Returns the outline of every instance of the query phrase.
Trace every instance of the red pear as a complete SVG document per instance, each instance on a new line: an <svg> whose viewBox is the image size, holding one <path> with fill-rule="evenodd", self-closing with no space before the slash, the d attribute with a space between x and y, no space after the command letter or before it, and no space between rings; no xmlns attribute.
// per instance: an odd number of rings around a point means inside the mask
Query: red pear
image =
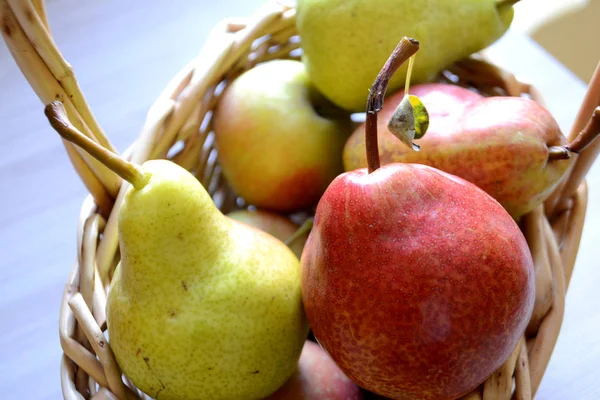
<svg viewBox="0 0 600 400"><path fill-rule="evenodd" d="M556 187L571 164L569 160L556 159L550 160L550 148L567 145L567 140L562 134L556 121L547 110L531 99L512 97L484 97L467 89L448 84L433 83L413 86L409 92L419 97L427 108L430 116L430 124L427 133L419 142L422 151L415 152L403 145L387 128L387 122L404 96L402 91L387 98L379 117L378 138L382 165L397 162L426 164L461 177L477 185L501 203L514 218L518 218L542 203ZM366 167L365 144L365 128L362 124L347 141L344 151L344 166L347 171Z"/></svg>
<svg viewBox="0 0 600 400"><path fill-rule="evenodd" d="M302 254L302 292L305 311L315 337L344 373L359 386L382 396L404 400L455 399L477 387L506 360L521 338L532 313L535 287L532 257L524 237L513 219L499 203L481 189L466 180L425 165L393 163L380 167L377 140L377 113L381 108L389 79L398 66L418 50L418 41L404 38L387 61L372 87L367 101L366 148L368 169L360 169L345 173L333 180L318 203L312 229Z"/></svg>
<svg viewBox="0 0 600 400"><path fill-rule="evenodd" d="M306 341L298 363L298 368L295 374L287 381L285 385L274 394L267 399L270 400L362 400L362 395L360 389L349 379L345 376L329 356L323 350L318 344L310 341Z"/></svg>
<svg viewBox="0 0 600 400"><path fill-rule="evenodd" d="M530 318L534 301L534 279L532 258L523 235L514 221L498 202L474 185L462 179L424 165L394 163L382 167L369 174L365 168L343 174L333 181L319 202L313 227L302 256L302 288L304 307L314 335L346 375L361 387L381 395L395 399L455 399L479 385L503 363L516 346Z"/></svg>

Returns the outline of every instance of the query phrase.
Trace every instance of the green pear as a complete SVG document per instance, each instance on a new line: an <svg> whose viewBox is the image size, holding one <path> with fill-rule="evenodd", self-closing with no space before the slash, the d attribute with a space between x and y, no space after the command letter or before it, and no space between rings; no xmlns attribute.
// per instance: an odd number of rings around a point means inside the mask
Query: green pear
<svg viewBox="0 0 600 400"><path fill-rule="evenodd" d="M278 389L293 373L308 331L301 303L299 260L282 242L259 230L237 222L222 215L200 183L187 171L168 161L156 160L143 163L144 171L152 176L142 190L128 190L122 205L119 222L122 261L112 283L107 305L107 316L110 341L120 366L129 378L145 392L156 398L260 399Z"/></svg>
<svg viewBox="0 0 600 400"><path fill-rule="evenodd" d="M63 119L56 123L61 114L47 110L56 129L131 183L123 199L118 221L121 262L114 275L107 300L107 321L110 345L123 372L142 391L156 399L261 399L275 392L294 372L309 329L302 305L299 261L292 251L280 241L267 233L226 217L217 209L208 193L195 177L179 166L167 160L146 161L141 167L121 159L85 137Z"/></svg>
<svg viewBox="0 0 600 400"><path fill-rule="evenodd" d="M343 146L354 127L347 112L342 113L318 92L310 82L301 62L290 60L275 60L258 65L235 79L222 95L214 117L215 141L222 170L232 188L250 204L266 209L282 212L291 212L314 207L327 186L339 173L343 172L342 157Z"/></svg>
<svg viewBox="0 0 600 400"><path fill-rule="evenodd" d="M228 217L260 229L285 242L293 237L300 227L299 227L289 219L279 214L263 210L251 210L245 209L231 212L227 214ZM300 258L302 253L303 248L308 236L308 231L293 239L288 245L297 257Z"/></svg>
<svg viewBox="0 0 600 400"><path fill-rule="evenodd" d="M303 53L302 59L311 80L322 93L340 107L354 111L364 111L367 97L373 80L402 36L414 37L421 43L421 49L416 61L412 76L412 83L431 81L444 68L457 61L488 46L504 34L513 19L512 1L508 0L297 0L297 28L301 37ZM402 87L405 81L407 66L402 66L391 79L388 89L390 93Z"/></svg>

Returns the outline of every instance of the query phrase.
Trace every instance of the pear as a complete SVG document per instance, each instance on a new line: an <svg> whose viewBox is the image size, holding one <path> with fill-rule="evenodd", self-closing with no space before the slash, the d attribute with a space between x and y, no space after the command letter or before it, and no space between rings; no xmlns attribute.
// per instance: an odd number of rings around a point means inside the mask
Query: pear
<svg viewBox="0 0 600 400"><path fill-rule="evenodd" d="M361 391L351 380L347 378L335 363L319 345L312 341L308 340L305 344L299 361L296 373L277 392L265 400L362 400L363 398Z"/></svg>
<svg viewBox="0 0 600 400"><path fill-rule="evenodd" d="M340 175L331 183L320 200L315 213L314 224L302 254L302 286L304 306L314 336L346 376L361 387L381 396L406 400L455 400L476 388L504 363L519 342L531 317L535 298L535 277L532 257L525 238L515 221L497 201L475 185L463 179L426 165L403 163L392 163L381 166L377 144L377 112L385 94L386 80L406 55L408 47L401 42L375 80L367 105L365 150L368 168L353 170Z"/></svg>
<svg viewBox="0 0 600 400"><path fill-rule="evenodd" d="M297 0L297 28L302 40L302 59L311 80L322 93L337 105L351 111L364 111L367 94L373 80L394 48L400 37L407 36L418 38L422 49L411 80L415 83L430 81L446 66L486 47L502 36L511 23L513 15L512 3L517 1L471 0ZM394 91L404 84L407 68L403 66L390 81L389 90Z"/></svg>
<svg viewBox="0 0 600 400"><path fill-rule="evenodd" d="M343 169L341 156L344 144L354 127L348 113L342 112L319 93L310 82L302 63L292 60L272 60L258 65L242 74L229 85L222 95L214 116L215 143L219 156L219 164L232 189L248 203L260 208L281 212L292 212L313 208L327 186Z"/></svg>
<svg viewBox="0 0 600 400"><path fill-rule="evenodd" d="M428 83L410 87L410 92L420 98L431 116L429 130L419 142L422 150L415 152L398 140L386 124L393 114L395 108L405 96L402 90L388 97L380 113L378 139L382 164L388 164L396 162L426 164L472 182L493 197L516 219L531 211L544 201L561 181L572 164L570 159L553 159L553 151L562 151L569 142L561 132L559 125L547 109L530 99L515 97L484 97L479 94L455 85L436 83ZM361 124L345 144L344 157L345 170L349 171L368 166L365 151L365 125Z"/></svg>
<svg viewBox="0 0 600 400"><path fill-rule="evenodd" d="M228 217L247 224L262 230L285 242L299 259L308 235L308 231L303 232L303 226L298 227L294 222L282 215L272 212L264 210L253 210L246 209L233 211L227 214Z"/></svg>
<svg viewBox="0 0 600 400"><path fill-rule="evenodd" d="M85 137L68 123L57 102L46 108L54 127L134 185L127 190L119 214L119 233L121 262L114 275L107 301L107 320L110 344L122 371L145 393L157 399L261 399L275 392L294 372L309 330L302 306L299 260L281 241L264 232L226 217L216 208L210 196L196 178L183 168L167 160L150 160L140 167L119 158Z"/></svg>

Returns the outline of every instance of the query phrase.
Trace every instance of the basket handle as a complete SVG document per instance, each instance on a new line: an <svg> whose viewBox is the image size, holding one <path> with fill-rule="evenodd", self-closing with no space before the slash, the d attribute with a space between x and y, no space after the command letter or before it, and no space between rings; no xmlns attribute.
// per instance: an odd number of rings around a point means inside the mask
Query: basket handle
<svg viewBox="0 0 600 400"><path fill-rule="evenodd" d="M72 67L66 62L53 40L49 30L44 4L42 0L0 0L0 9L1 33L10 51L22 72L44 105L59 98L65 105L70 119L84 134L108 149L115 150L94 117L75 78ZM73 165L103 213L108 215L121 185L121 180L106 168L78 150L70 144L63 142Z"/></svg>

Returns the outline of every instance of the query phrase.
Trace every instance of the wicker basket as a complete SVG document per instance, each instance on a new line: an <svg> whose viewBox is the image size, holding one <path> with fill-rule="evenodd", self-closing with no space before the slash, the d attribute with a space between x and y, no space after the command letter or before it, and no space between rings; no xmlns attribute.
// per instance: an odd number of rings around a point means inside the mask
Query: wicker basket
<svg viewBox="0 0 600 400"><path fill-rule="evenodd" d="M300 41L295 32L295 9L275 2L267 4L250 18L223 21L214 28L199 56L188 64L173 79L149 111L139 139L125 153L126 158L137 163L154 158L168 158L190 170L208 189L218 207L226 211L241 205L222 178L213 142L211 111L218 102L222 89L238 75L260 62L280 58L299 58ZM121 373L104 334L106 327L105 313L106 291L119 257L116 218L120 202L126 187L119 178L70 143L63 142L71 161L90 193L82 205L78 230L78 256L64 292L60 317L60 340L64 353L61 365L61 380L64 399L145 398ZM523 218L522 227L534 257L537 289L535 311L525 336L504 365L466 399L531 399L538 389L558 336L564 312L565 296L578 250L586 209L587 193L584 178L595 158L599 146L594 146L578 156L569 178L546 203ZM51 37L43 3L39 0L0 0L2 33L17 63L44 104L57 99L62 100L73 124L87 135L109 149L114 149L94 118L80 90L69 65L62 57ZM444 72L441 79L460 85L472 87L487 95L530 96L539 101L534 89L517 81L513 76L478 58L470 58L456 64ZM599 103L600 74L596 73L569 139L573 140L583 128Z"/></svg>

